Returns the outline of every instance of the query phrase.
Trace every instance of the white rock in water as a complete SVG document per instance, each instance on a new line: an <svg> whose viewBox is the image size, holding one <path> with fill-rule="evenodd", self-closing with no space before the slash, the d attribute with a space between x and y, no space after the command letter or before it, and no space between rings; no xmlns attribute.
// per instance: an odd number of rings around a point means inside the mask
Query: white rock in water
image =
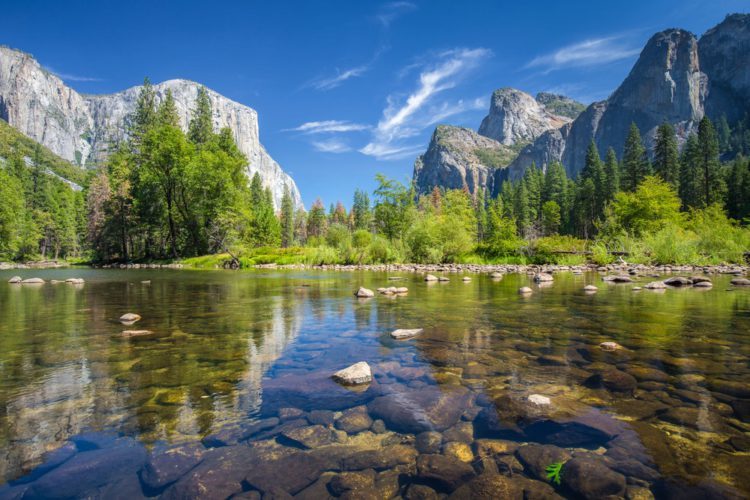
<svg viewBox="0 0 750 500"><path fill-rule="evenodd" d="M440 276L439 278L438 276L438 281L443 282L448 282L449 280L449 278L444 276Z"/></svg>
<svg viewBox="0 0 750 500"><path fill-rule="evenodd" d="M355 296L359 297L360 298L365 298L374 297L374 294L375 295L373 291L363 287L361 287L355 292Z"/></svg>
<svg viewBox="0 0 750 500"><path fill-rule="evenodd" d="M333 374L333 379L338 382L345 385L359 385L368 383L372 381L372 373L370 367L366 362L362 361L354 364Z"/></svg>
<svg viewBox="0 0 750 500"><path fill-rule="evenodd" d="M491 273L490 277L494 279L500 279L504 277L503 273L498 272L495 272Z"/></svg>
<svg viewBox="0 0 750 500"><path fill-rule="evenodd" d="M65 280L66 283L73 284L82 284L84 283L84 279L80 278L69 278Z"/></svg>
<svg viewBox="0 0 750 500"><path fill-rule="evenodd" d="M8 280L8 283L14 284L18 284L22 282L22 278L19 276L14 276Z"/></svg>
<svg viewBox="0 0 750 500"><path fill-rule="evenodd" d="M462 279L462 281L466 282L470 282L471 281L471 277L465 276Z"/></svg>
<svg viewBox="0 0 750 500"><path fill-rule="evenodd" d="M127 330L122 332L122 336L126 338L139 337L144 336L148 336L153 334L153 332L149 330Z"/></svg>
<svg viewBox="0 0 750 500"><path fill-rule="evenodd" d="M586 285L583 289L587 292L594 292L598 291L598 287L597 287L594 285Z"/></svg>
<svg viewBox="0 0 750 500"><path fill-rule="evenodd" d="M392 338L401 340L404 339L408 339L416 336L422 333L424 329L418 328L420 329L398 329L394 331L390 334Z"/></svg>
<svg viewBox="0 0 750 500"><path fill-rule="evenodd" d="M424 280L429 282L438 281L438 278L435 276L431 274L427 274L424 279Z"/></svg>
<svg viewBox="0 0 750 500"><path fill-rule="evenodd" d="M41 284L46 282L43 279L39 278L27 278L29 279L25 279L20 283L27 284Z"/></svg>
<svg viewBox="0 0 750 500"><path fill-rule="evenodd" d="M395 293L400 294L405 294L409 291L407 287L399 287L395 289Z"/></svg>
<svg viewBox="0 0 750 500"><path fill-rule="evenodd" d="M533 394L528 396L528 401L536 405L544 406L552 404L550 398L542 395L537 394Z"/></svg>
<svg viewBox="0 0 750 500"><path fill-rule="evenodd" d="M666 284L662 281L653 281L655 282L651 282L646 285L645 286L646 289L665 289L667 288Z"/></svg>
<svg viewBox="0 0 750 500"><path fill-rule="evenodd" d="M517 291L521 294L530 294L534 291L531 288L527 287L522 287Z"/></svg>
<svg viewBox="0 0 750 500"><path fill-rule="evenodd" d="M551 274L545 273L539 273L534 276L534 281L537 282L551 282L555 279L554 278Z"/></svg>
<svg viewBox="0 0 750 500"><path fill-rule="evenodd" d="M140 320L141 316L137 314L133 313L127 313L122 315L119 319L119 321L125 324L132 324Z"/></svg>
<svg viewBox="0 0 750 500"><path fill-rule="evenodd" d="M621 347L618 343L611 341L607 341L605 342L601 342L599 346L602 350L607 351L614 351L620 349Z"/></svg>

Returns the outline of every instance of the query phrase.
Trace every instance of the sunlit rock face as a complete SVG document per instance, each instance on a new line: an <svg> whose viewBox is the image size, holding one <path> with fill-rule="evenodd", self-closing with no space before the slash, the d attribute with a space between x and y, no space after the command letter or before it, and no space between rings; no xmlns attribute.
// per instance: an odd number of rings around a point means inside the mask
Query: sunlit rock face
<svg viewBox="0 0 750 500"><path fill-rule="evenodd" d="M61 79L42 68L32 56L6 47L0 47L0 117L31 138L41 143L63 158L82 167L90 166L106 159L115 144L127 138L127 118L135 109L140 87L136 86L115 94L103 95L81 95L66 85ZM215 129L230 127L238 146L248 159L247 176L259 173L265 186L271 189L275 204L279 207L285 188L288 188L296 206L302 206L301 196L294 181L267 152L260 142L257 111L209 90ZM182 127L187 128L200 84L192 81L177 79L154 85L157 100L162 101L168 89L172 92Z"/></svg>

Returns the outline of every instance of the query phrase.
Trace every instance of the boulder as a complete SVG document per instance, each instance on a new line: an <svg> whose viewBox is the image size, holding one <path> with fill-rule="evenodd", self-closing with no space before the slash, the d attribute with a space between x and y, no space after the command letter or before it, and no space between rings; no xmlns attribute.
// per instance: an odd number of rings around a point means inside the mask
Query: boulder
<svg viewBox="0 0 750 500"><path fill-rule="evenodd" d="M524 490L516 479L497 474L487 473L479 476L462 485L449 496L449 499L454 500L495 499L520 500L524 500Z"/></svg>
<svg viewBox="0 0 750 500"><path fill-rule="evenodd" d="M599 460L586 457L576 457L564 463L561 475L562 486L575 493L578 497L588 500L596 500L607 497L622 497L625 492L626 482L624 476L611 470Z"/></svg>
<svg viewBox="0 0 750 500"><path fill-rule="evenodd" d="M127 313L122 315L119 319L120 322L127 325L133 324L141 319L141 316L137 314L133 313Z"/></svg>
<svg viewBox="0 0 750 500"><path fill-rule="evenodd" d="M360 385L370 383L372 380L372 373L370 367L366 362L362 361L354 364L333 374L333 379L337 382L343 385Z"/></svg>
<svg viewBox="0 0 750 500"><path fill-rule="evenodd" d="M439 281L437 280L439 279L435 276L431 274L427 274L424 279L424 281L431 282Z"/></svg>
<svg viewBox="0 0 750 500"><path fill-rule="evenodd" d="M744 278L734 278L731 280L731 284L737 286L750 286L750 279Z"/></svg>
<svg viewBox="0 0 750 500"><path fill-rule="evenodd" d="M13 284L17 284L22 283L23 279L19 276L13 276L15 277L11 277L8 281L8 283Z"/></svg>
<svg viewBox="0 0 750 500"><path fill-rule="evenodd" d="M422 480L436 485L440 489L448 492L452 492L464 483L475 477L474 469L470 465L455 458L442 455L432 454L420 455L417 458L417 477Z"/></svg>
<svg viewBox="0 0 750 500"><path fill-rule="evenodd" d="M162 489L176 481L200 463L206 450L201 444L191 444L170 449L150 456L140 474L141 481L149 488L157 491Z"/></svg>
<svg viewBox="0 0 750 500"><path fill-rule="evenodd" d="M532 293L534 291L529 287L521 287L520 289L519 287L518 293L522 295L527 295Z"/></svg>
<svg viewBox="0 0 750 500"><path fill-rule="evenodd" d="M651 290L666 289L666 284L662 281L656 281L648 283L643 287Z"/></svg>
<svg viewBox="0 0 750 500"><path fill-rule="evenodd" d="M663 281L665 285L676 287L688 286L693 284L692 280L688 278L680 276L671 277Z"/></svg>
<svg viewBox="0 0 750 500"><path fill-rule="evenodd" d="M545 282L550 282L554 281L554 277L550 274L546 273L537 273L536 275L535 273L533 280L538 283Z"/></svg>
<svg viewBox="0 0 750 500"><path fill-rule="evenodd" d="M444 431L457 423L464 411L471 404L472 394L467 389L461 386L449 387L440 387L428 386L421 389L411 389L401 392L396 392L376 398L368 404L368 410L372 418L383 420L389 429L400 432L413 433L417 434L426 431Z"/></svg>
<svg viewBox="0 0 750 500"><path fill-rule="evenodd" d="M420 328L416 329L399 329L395 330L390 334L392 338L399 340L409 339L414 337L422 333L423 329Z"/></svg>
<svg viewBox="0 0 750 500"><path fill-rule="evenodd" d="M371 290L363 287L360 287L354 294L356 297L361 298L369 298L374 297L375 293Z"/></svg>
<svg viewBox="0 0 750 500"><path fill-rule="evenodd" d="M22 284L41 284L45 283L44 279L38 278L29 278L21 281Z"/></svg>

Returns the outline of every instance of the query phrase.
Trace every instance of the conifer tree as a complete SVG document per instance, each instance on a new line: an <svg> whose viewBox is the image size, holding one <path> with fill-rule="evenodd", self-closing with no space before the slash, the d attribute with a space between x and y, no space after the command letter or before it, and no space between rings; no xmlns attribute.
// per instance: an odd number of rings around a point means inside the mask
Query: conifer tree
<svg viewBox="0 0 750 500"><path fill-rule="evenodd" d="M683 149L680 165L679 194L684 209L692 207L698 207L702 206L702 195L700 166L701 158L701 149L696 134L690 134Z"/></svg>
<svg viewBox="0 0 750 500"><path fill-rule="evenodd" d="M294 236L295 226L293 201L290 194L288 186L285 185L281 205L281 215L280 219L281 227L281 243L283 247L288 247L294 245Z"/></svg>
<svg viewBox="0 0 750 500"><path fill-rule="evenodd" d="M606 200L605 196L606 186L604 168L596 145L592 138L587 150L585 160L585 164L581 174L583 180L591 179L594 187L594 197L593 204L596 218L603 212L604 206Z"/></svg>
<svg viewBox="0 0 750 500"><path fill-rule="evenodd" d="M654 153L654 173L660 176L666 182L672 186L675 190L679 190L679 172L680 168L679 155L676 137L674 129L670 123L666 122L658 127L657 132Z"/></svg>
<svg viewBox="0 0 750 500"><path fill-rule="evenodd" d="M179 126L179 117L173 95L171 89L167 89L164 100L160 104L157 110L156 124L162 126L168 126L178 128Z"/></svg>
<svg viewBox="0 0 750 500"><path fill-rule="evenodd" d="M212 109L211 102L205 87L201 86L198 90L193 115L189 124L188 137L195 145L202 145L208 143L213 136L213 128Z"/></svg>
<svg viewBox="0 0 750 500"><path fill-rule="evenodd" d="M620 166L614 149L610 147L607 152L604 166L605 182L604 195L605 203L614 200L615 196L620 189Z"/></svg>
<svg viewBox="0 0 750 500"><path fill-rule="evenodd" d="M698 131L698 141L700 149L700 167L702 178L702 206L708 206L721 200L722 198L724 187L719 156L719 143L717 135L712 123L708 117L704 116L704 118L700 121Z"/></svg>
<svg viewBox="0 0 750 500"><path fill-rule="evenodd" d="M351 212L354 219L354 229L370 229L372 221L372 215L369 196L367 192L357 189L354 194L353 204Z"/></svg>
<svg viewBox="0 0 750 500"><path fill-rule="evenodd" d="M645 149L642 143L640 132L635 123L631 123L630 129L623 150L623 155L621 185L624 190L629 191L635 191L639 183L649 174L650 168Z"/></svg>

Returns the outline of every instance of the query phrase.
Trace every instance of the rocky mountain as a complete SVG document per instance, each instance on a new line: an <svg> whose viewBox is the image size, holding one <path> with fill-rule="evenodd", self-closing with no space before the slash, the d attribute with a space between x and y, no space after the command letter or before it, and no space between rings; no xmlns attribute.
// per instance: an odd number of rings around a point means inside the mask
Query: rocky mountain
<svg viewBox="0 0 750 500"><path fill-rule="evenodd" d="M134 111L140 87L134 87L111 95L83 95L68 87L61 79L42 68L32 56L6 47L0 47L0 117L29 137L39 142L61 157L84 168L100 162L106 158L112 145L126 137L126 123L128 115ZM285 186L289 189L296 205L302 207L302 199L294 180L282 170L260 143L257 111L209 90L209 95L213 110L215 128L231 127L239 148L248 157L247 176L259 172L265 186L271 188L276 206L280 206ZM163 99L168 89L172 91L182 125L186 129L200 84L185 80L170 80L154 86L157 100Z"/></svg>
<svg viewBox="0 0 750 500"><path fill-rule="evenodd" d="M462 189L465 185L473 193L478 188L488 188L491 192L494 187L494 173L497 168L507 165L516 154L513 150L497 141L481 135L467 128L444 125L439 125L434 132L426 152L416 159L413 176L417 189L421 193L429 193L436 186L451 189Z"/></svg>
<svg viewBox="0 0 750 500"><path fill-rule="evenodd" d="M503 88L495 91L492 96L489 113L483 120L478 130L479 134L483 135L509 146L521 143L528 143L536 139L543 133L549 130L556 129L568 122L573 118L555 114L548 109L547 104L558 104L564 97L551 94L541 94L543 102L522 91L511 88Z"/></svg>
<svg viewBox="0 0 750 500"><path fill-rule="evenodd" d="M435 186L459 189L466 185L472 193L478 188L487 188L492 194L499 188L503 178L501 173L516 158L520 149L545 134L567 126L584 106L569 98L555 94L541 93L535 98L519 89L503 88L495 91L491 98L489 112L480 125L478 133L466 128L441 125L436 128L426 152L417 159L414 166L413 179L419 193L429 193Z"/></svg>
<svg viewBox="0 0 750 500"><path fill-rule="evenodd" d="M706 115L715 120L724 115L731 122L741 117L750 110L750 14L735 14L729 16L721 23L708 31L699 39L692 33L679 29L669 29L656 34L647 42L631 72L616 91L607 100L591 104L571 125L569 129L544 133L531 145L522 150L509 169L510 177L518 177L532 162L544 167L551 161L561 161L570 175L576 175L583 167L586 148L593 137L602 155L611 146L620 156L630 123L634 122L639 128L648 147L652 147L657 127L666 120L674 126L681 141L696 128L699 121Z"/></svg>

